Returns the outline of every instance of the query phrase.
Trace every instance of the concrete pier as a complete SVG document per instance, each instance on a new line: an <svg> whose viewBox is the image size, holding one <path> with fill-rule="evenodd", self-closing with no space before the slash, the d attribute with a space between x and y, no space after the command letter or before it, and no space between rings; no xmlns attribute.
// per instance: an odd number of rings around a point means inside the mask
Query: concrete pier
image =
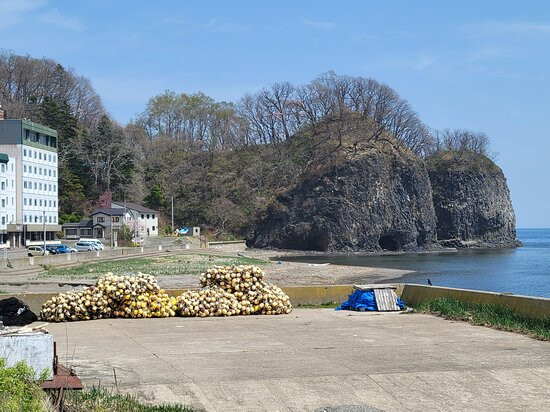
<svg viewBox="0 0 550 412"><path fill-rule="evenodd" d="M419 314L336 312L329 309L297 309L289 315L220 318L115 319L48 325L58 344L60 359L66 355L86 385L115 386L114 368L120 391L133 392L150 401L190 404L211 411L314 411L321 407L352 405L389 411L513 411L543 411L550 403L550 344L520 335Z"/></svg>

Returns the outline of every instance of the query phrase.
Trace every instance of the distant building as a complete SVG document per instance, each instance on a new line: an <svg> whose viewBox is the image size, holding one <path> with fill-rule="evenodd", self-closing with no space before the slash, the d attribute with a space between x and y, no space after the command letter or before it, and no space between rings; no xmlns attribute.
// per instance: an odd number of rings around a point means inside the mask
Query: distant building
<svg viewBox="0 0 550 412"><path fill-rule="evenodd" d="M138 237L158 236L158 211L153 210L132 202L112 202L110 207L125 209L129 215L126 223L135 234Z"/></svg>
<svg viewBox="0 0 550 412"><path fill-rule="evenodd" d="M141 238L151 236L158 236L158 211L153 210L131 202L111 202L111 208L99 208L94 210L91 215L91 219L87 219L77 223L67 223L63 225L64 238L69 239L89 238L106 239L113 237L113 243L117 238L116 232L119 231L122 225L126 225L134 234L134 238Z"/></svg>
<svg viewBox="0 0 550 412"><path fill-rule="evenodd" d="M51 128L23 119L4 119L0 117L0 247L15 247L41 244L44 240L44 231L47 243L56 243L55 233L62 229L58 224L58 179L57 132Z"/></svg>
<svg viewBox="0 0 550 412"><path fill-rule="evenodd" d="M62 225L63 235L64 239L69 239L76 240L82 238L93 238L93 223L92 219L84 219L79 222L75 223L66 223Z"/></svg>

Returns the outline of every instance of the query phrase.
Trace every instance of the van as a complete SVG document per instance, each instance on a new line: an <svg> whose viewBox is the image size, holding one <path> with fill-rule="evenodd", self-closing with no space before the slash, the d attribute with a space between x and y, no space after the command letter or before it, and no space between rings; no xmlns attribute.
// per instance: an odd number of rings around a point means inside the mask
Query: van
<svg viewBox="0 0 550 412"><path fill-rule="evenodd" d="M78 251L79 252L90 251L95 251L94 244L89 242L88 243L79 241L74 245L74 249Z"/></svg>
<svg viewBox="0 0 550 412"><path fill-rule="evenodd" d="M28 255L29 257L36 256L41 256L48 255L49 253L47 249L44 253L44 250L42 246L29 246L27 249Z"/></svg>
<svg viewBox="0 0 550 412"><path fill-rule="evenodd" d="M84 243L91 244L98 250L103 250L104 248L104 246L102 242L97 239L93 238L80 238L78 242L79 243Z"/></svg>

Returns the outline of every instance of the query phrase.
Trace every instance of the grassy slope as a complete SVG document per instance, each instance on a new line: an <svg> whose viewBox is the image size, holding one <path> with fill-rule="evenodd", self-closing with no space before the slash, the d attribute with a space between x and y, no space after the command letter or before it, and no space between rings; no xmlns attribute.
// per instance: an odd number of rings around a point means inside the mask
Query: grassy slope
<svg viewBox="0 0 550 412"><path fill-rule="evenodd" d="M92 263L87 263L72 267L61 268L49 266L45 266L44 271L40 276L47 277L62 277L75 279L80 278L95 279L103 275L108 272L112 272L118 275L129 274L135 274L139 272L150 274L155 276L172 275L199 274L208 268L215 265L265 265L270 263L270 261L260 259L226 256L198 255L173 255L151 258L133 258Z"/></svg>
<svg viewBox="0 0 550 412"><path fill-rule="evenodd" d="M509 308L498 305L485 305L477 303L465 303L455 299L442 297L437 299L425 302L417 307L416 310L421 312L434 314L448 319L466 321L475 325L487 326L497 329L524 334L540 340L550 340L550 318L534 318L522 315Z"/></svg>

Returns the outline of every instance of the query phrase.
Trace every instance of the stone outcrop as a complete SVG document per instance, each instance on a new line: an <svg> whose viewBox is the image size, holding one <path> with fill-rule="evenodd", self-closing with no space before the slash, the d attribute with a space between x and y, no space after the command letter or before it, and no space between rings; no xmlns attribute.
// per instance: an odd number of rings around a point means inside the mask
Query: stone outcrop
<svg viewBox="0 0 550 412"><path fill-rule="evenodd" d="M471 153L466 154L440 153L427 160L427 165L433 193L433 202L437 220L437 233L438 239L443 246L452 247L514 247L520 244L516 238L515 223L515 216L506 179L501 169L485 156Z"/></svg>
<svg viewBox="0 0 550 412"><path fill-rule="evenodd" d="M306 179L295 187L278 198L267 210L264 216L257 221L246 240L249 247L326 251L413 251L429 249L436 244L436 221L429 178L424 162L406 149L397 149L393 144L385 144L375 150L356 156L333 166L321 173Z"/></svg>

